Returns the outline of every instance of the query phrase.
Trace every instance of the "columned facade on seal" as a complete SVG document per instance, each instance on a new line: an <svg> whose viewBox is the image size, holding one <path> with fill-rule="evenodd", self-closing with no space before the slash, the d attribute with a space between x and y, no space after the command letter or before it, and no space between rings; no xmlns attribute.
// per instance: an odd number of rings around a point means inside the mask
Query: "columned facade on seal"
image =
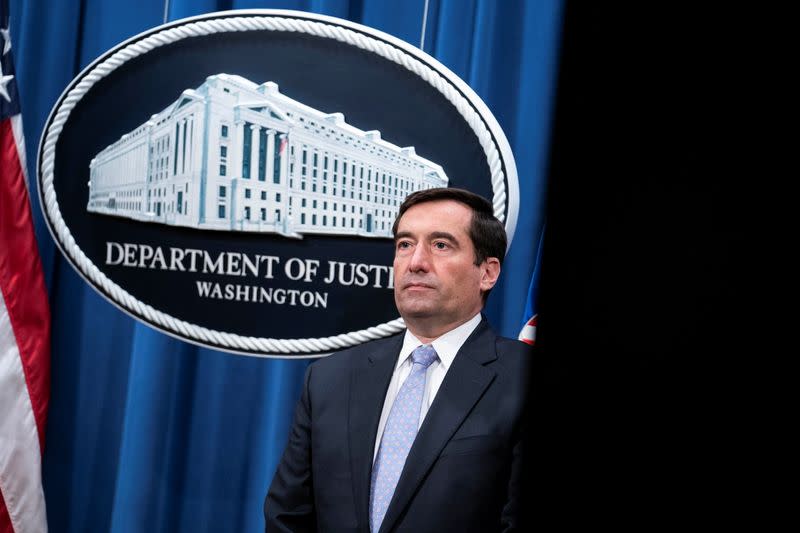
<svg viewBox="0 0 800 533"><path fill-rule="evenodd" d="M391 237L391 227L402 200L413 191L447 186L449 180L441 166L417 155L413 147L399 147L382 139L379 130L363 131L345 122L342 113L324 113L282 94L274 82L257 84L237 75L217 74L209 77L199 88L186 90L171 105L97 154L90 163L88 211L171 225L210 229L277 233L298 238L307 233Z"/></svg>

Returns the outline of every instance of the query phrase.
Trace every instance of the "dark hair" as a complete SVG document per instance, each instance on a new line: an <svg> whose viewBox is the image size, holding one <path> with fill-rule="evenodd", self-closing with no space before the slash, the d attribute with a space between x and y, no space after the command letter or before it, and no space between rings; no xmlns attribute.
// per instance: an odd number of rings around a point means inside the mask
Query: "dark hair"
<svg viewBox="0 0 800 533"><path fill-rule="evenodd" d="M496 257L502 266L507 246L507 237L503 224L495 217L492 204L484 198L467 190L455 188L434 188L415 192L411 194L402 202L392 228L392 233L396 236L399 222L405 212L412 206L427 202L443 200L453 200L466 205L473 211L468 233L475 249L475 264L480 265L489 257Z"/></svg>

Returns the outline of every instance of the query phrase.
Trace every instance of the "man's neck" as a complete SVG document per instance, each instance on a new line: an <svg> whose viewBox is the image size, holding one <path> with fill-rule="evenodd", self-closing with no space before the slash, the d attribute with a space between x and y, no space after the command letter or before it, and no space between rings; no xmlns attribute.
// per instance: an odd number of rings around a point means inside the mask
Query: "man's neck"
<svg viewBox="0 0 800 533"><path fill-rule="evenodd" d="M441 336L441 335L442 334L429 337L427 337L411 329L408 330L418 339L418 340L424 344L430 344L435 340Z"/></svg>
<svg viewBox="0 0 800 533"><path fill-rule="evenodd" d="M404 319L406 326L410 333L414 335L418 340L424 344L429 344L443 335L459 327L472 319L475 315L472 315L447 324L433 324L424 320L419 321L411 319Z"/></svg>

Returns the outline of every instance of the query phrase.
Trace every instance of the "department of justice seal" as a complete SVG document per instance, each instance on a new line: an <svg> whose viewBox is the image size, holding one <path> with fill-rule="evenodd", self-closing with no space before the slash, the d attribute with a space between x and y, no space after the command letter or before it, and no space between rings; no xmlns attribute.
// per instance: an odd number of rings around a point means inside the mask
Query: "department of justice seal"
<svg viewBox="0 0 800 533"><path fill-rule="evenodd" d="M492 200L496 216L505 223L510 243L517 217L519 184L507 139L483 102L462 80L421 50L375 29L331 17L291 11L251 10L213 13L159 26L123 42L97 59L73 80L52 110L40 143L38 166L39 191L48 226L58 246L82 277L106 298L136 319L183 340L237 354L309 358L396 333L404 327L392 300L392 225L402 200L413 191L435 187L463 187Z"/></svg>

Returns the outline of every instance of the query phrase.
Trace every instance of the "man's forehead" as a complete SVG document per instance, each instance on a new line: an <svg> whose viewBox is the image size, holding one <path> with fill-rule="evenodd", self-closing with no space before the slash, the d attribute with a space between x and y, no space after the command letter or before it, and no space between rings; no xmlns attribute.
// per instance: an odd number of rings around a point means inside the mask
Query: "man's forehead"
<svg viewBox="0 0 800 533"><path fill-rule="evenodd" d="M452 200L437 200L413 205L403 214L398 223L398 232L416 232L433 233L437 232L460 233L467 233L472 214L471 209L462 203Z"/></svg>

